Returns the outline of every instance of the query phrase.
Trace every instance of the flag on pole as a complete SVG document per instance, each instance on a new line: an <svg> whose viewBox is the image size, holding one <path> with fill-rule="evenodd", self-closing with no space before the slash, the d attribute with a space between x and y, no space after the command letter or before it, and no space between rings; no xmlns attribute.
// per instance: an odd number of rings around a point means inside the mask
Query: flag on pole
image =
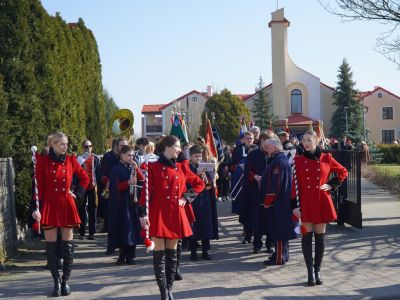
<svg viewBox="0 0 400 300"><path fill-rule="evenodd" d="M217 150L218 157L218 161L220 161L224 158L224 154L221 141L216 125L212 125L212 131L216 148Z"/></svg>
<svg viewBox="0 0 400 300"><path fill-rule="evenodd" d="M318 126L316 130L316 133L320 141L320 147L323 149L325 149L325 138L323 130L323 124L319 119L318 124Z"/></svg>
<svg viewBox="0 0 400 300"><path fill-rule="evenodd" d="M185 125L179 113L174 113L172 125L170 133L170 135L176 136L182 143L187 142L188 142L188 138L187 137Z"/></svg>
<svg viewBox="0 0 400 300"><path fill-rule="evenodd" d="M240 140L244 135L247 131L247 127L245 121L245 116L242 116L240 122L240 126L239 135L236 141L236 145L240 145Z"/></svg>
<svg viewBox="0 0 400 300"><path fill-rule="evenodd" d="M273 128L272 119L270 119L269 122L269 131L270 129L273 133Z"/></svg>
<svg viewBox="0 0 400 300"><path fill-rule="evenodd" d="M288 125L288 119L286 119L285 132L289 134L290 134L290 131Z"/></svg>
<svg viewBox="0 0 400 300"><path fill-rule="evenodd" d="M215 143L212 128L211 123L207 116L206 117L206 131L205 142L208 146L210 150L211 155L216 158L218 157L217 149Z"/></svg>

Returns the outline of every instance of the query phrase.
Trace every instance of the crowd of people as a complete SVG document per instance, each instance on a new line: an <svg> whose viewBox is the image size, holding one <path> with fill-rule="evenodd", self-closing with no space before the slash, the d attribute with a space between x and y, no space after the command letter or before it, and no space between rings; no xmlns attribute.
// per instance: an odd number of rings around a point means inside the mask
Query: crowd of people
<svg viewBox="0 0 400 300"><path fill-rule="evenodd" d="M337 188L347 176L347 170L334 159L331 154L322 152L319 137L312 129L304 133L301 140L285 132L275 133L270 130L262 131L256 125L240 137L235 146L224 145L222 158L213 157L207 144L201 136L194 142L181 145L180 140L173 136L163 136L156 145L144 137L137 139L133 148L125 137L113 139L112 149L101 157L92 152L93 146L89 139L82 142L83 154L76 156L67 154L68 139L64 133L56 132L49 137L46 151L36 155L35 190L40 201L40 209L33 205L33 219L39 222L44 233L46 243L47 265L54 279L53 297L72 294L68 283L73 263L73 227L80 239L96 240L98 217L104 223L101 231L107 233L107 248L104 254L111 255L119 250L117 264L135 265L136 247L150 237L153 245L153 268L161 299L175 299L172 292L174 281L183 279L179 266L182 249L187 248L193 261L212 259L210 252L212 240L218 239L218 201L232 201L232 213L236 214L243 227L242 243L253 243L253 254L261 254L264 244L269 257L264 261L264 265L283 265L289 261L289 241L301 235L301 244L307 271L307 282L309 286L322 284L321 267L324 254L326 224L336 219L336 214L329 191ZM332 140L331 149L338 149L341 145ZM312 243L313 236L315 240L315 252L313 256ZM61 277L59 271L60 265L63 272Z"/></svg>

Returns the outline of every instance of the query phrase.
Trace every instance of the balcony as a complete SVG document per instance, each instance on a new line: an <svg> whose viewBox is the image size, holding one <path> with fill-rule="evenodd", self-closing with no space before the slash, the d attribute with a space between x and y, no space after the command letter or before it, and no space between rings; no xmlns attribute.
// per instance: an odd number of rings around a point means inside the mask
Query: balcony
<svg viewBox="0 0 400 300"><path fill-rule="evenodd" d="M155 135L160 134L161 136L162 132L162 125L148 125L146 126L146 130L145 134L148 135Z"/></svg>

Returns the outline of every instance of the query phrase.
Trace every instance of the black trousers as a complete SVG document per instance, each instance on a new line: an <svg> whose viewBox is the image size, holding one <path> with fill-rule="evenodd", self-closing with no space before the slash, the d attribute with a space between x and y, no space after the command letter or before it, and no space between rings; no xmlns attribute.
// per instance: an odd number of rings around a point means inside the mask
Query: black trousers
<svg viewBox="0 0 400 300"><path fill-rule="evenodd" d="M210 239L203 239L202 238L201 243L202 252L205 252L210 250ZM197 248L198 243L197 242L195 239L190 237L189 240L189 248L190 250L195 252Z"/></svg>
<svg viewBox="0 0 400 300"><path fill-rule="evenodd" d="M86 231L86 224L88 221L89 229L89 235L94 235L96 232L96 213L97 209L96 204L96 200L95 189L91 189L93 190L87 190L84 195L83 202L80 208L79 209L79 214L81 219L81 223L79 232L81 236L84 236Z"/></svg>

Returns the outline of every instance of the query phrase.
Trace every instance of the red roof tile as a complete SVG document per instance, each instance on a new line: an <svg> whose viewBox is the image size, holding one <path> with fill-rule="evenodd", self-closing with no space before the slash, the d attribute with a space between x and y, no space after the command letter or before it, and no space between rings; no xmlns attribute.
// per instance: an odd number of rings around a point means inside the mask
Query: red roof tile
<svg viewBox="0 0 400 300"><path fill-rule="evenodd" d="M400 100L400 96L397 95L379 86L377 86L371 91L365 92L361 92L359 96L361 97L359 98L365 98L371 95L376 92L376 91L381 90L396 98Z"/></svg>
<svg viewBox="0 0 400 300"><path fill-rule="evenodd" d="M314 124L312 125L317 125L318 123L319 122L301 114L292 114L292 115L288 117L288 124L289 126L298 125L298 126L303 125L309 125L311 121ZM276 125L281 126L285 126L286 124L286 120L279 120L275 122Z"/></svg>
<svg viewBox="0 0 400 300"><path fill-rule="evenodd" d="M157 113L161 112L161 108L163 107L163 104L157 104L153 105L144 105L142 109L142 114L151 113Z"/></svg>

